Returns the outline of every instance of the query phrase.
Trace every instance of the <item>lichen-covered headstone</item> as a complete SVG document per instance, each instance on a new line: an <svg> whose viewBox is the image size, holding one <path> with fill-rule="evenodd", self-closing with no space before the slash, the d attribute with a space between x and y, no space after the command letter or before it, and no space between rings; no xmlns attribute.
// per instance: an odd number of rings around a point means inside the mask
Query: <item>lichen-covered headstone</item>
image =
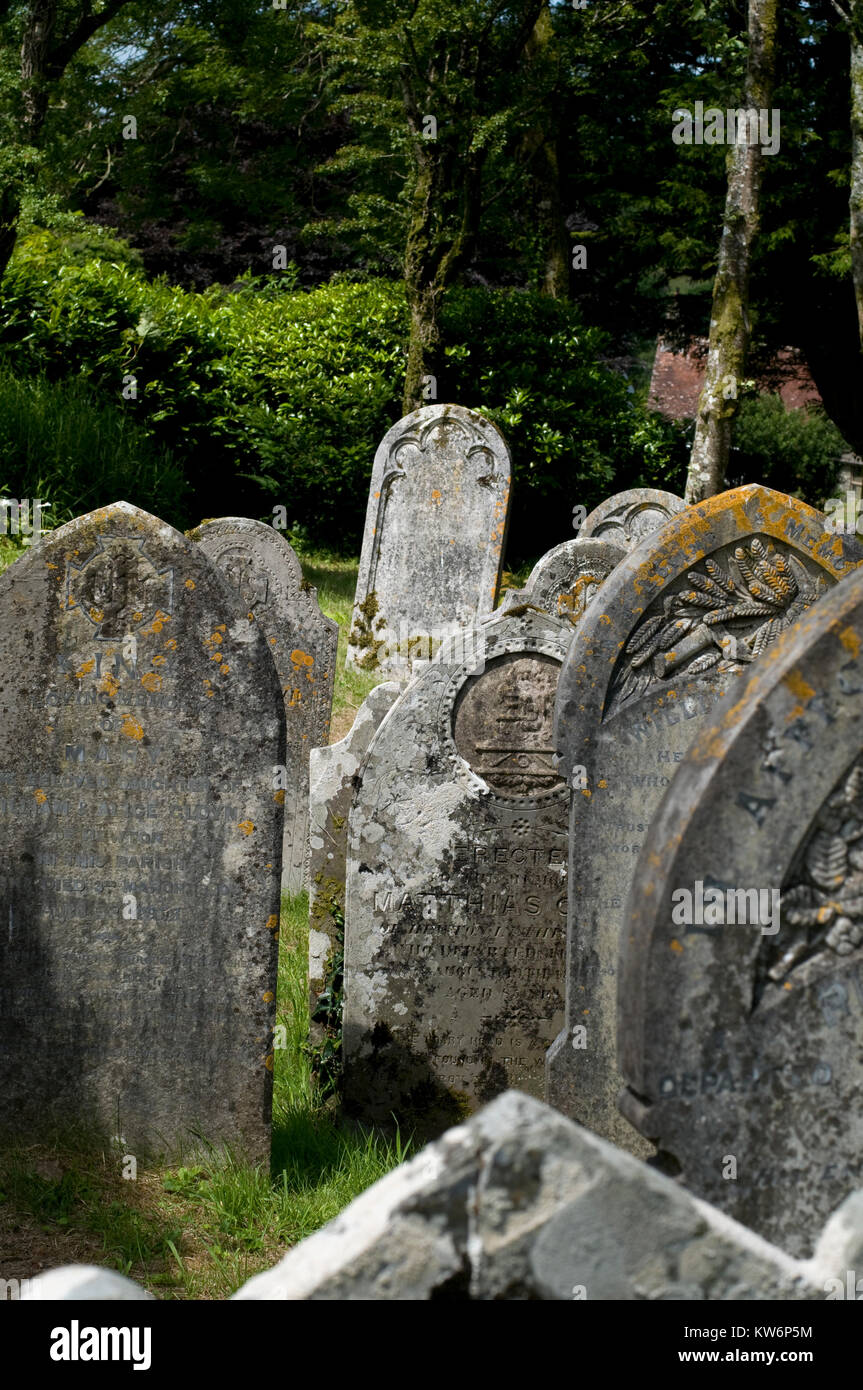
<svg viewBox="0 0 863 1390"><path fill-rule="evenodd" d="M606 1138L643 1155L649 1148L617 1111L616 1099L621 1085L616 1057L616 972L620 931L641 845L661 795L715 700L777 637L861 559L863 551L857 539L828 533L823 515L793 498L754 485L723 494L679 514L627 556L605 583L600 600L589 607L573 639L559 687L555 734L561 769L571 786L569 940L566 1026L549 1054L547 1098L552 1104Z"/></svg>
<svg viewBox="0 0 863 1390"><path fill-rule="evenodd" d="M334 951L338 951L343 935L348 819L360 767L374 734L399 694L400 686L395 682L385 682L373 689L359 709L349 733L337 743L311 750L310 766L309 956L310 1012L314 1015L320 995L327 981ZM313 1018L312 1035L318 1033Z"/></svg>
<svg viewBox="0 0 863 1390"><path fill-rule="evenodd" d="M627 1082L623 1107L684 1184L794 1255L810 1256L827 1214L862 1183L863 1160L863 571L857 571L814 607L759 664L741 694L722 701L676 773L645 842L621 946L619 1055Z"/></svg>
<svg viewBox="0 0 863 1390"><path fill-rule="evenodd" d="M276 666L285 701L287 738L283 865L283 885L286 892L294 895L307 887L309 807L309 751L327 741L331 715L338 637L338 625L321 612L314 588L304 583L300 561L283 535L273 527L251 519L227 517L207 521L191 533L211 561L219 567L261 626Z"/></svg>
<svg viewBox="0 0 863 1390"><path fill-rule="evenodd" d="M132 1155L205 1138L266 1160L269 1147L282 818L271 769L284 760L284 712L276 675L261 631L203 552L159 519L119 502L43 536L42 541L0 576L0 921L0 1130L23 1143L73 1126L103 1141L115 1137Z"/></svg>
<svg viewBox="0 0 863 1390"><path fill-rule="evenodd" d="M673 516L686 509L687 505L683 498L665 491L651 488L635 488L614 495L606 499L588 514L578 533L578 540L592 538L602 540L629 551L666 523Z"/></svg>
<svg viewBox="0 0 863 1390"><path fill-rule="evenodd" d="M412 683L384 719L366 755L350 815L345 945L344 1096L350 1114L387 1122L393 1113L419 1132L430 1133L512 1085L542 1095L544 1052L562 1022L566 904L566 789L553 765L552 720L557 677L572 632L569 624L531 608L493 617L445 643L440 655Z"/></svg>
<svg viewBox="0 0 863 1390"><path fill-rule="evenodd" d="M589 603L594 600L606 578L627 553L625 549L606 541L573 539L556 546L536 563L523 589L508 591L500 609L507 611L526 603L540 608L556 617L568 619L574 626L579 623Z"/></svg>
<svg viewBox="0 0 863 1390"><path fill-rule="evenodd" d="M456 405L431 405L412 412L385 434L374 461L347 657L348 665L371 673L404 675L436 653L444 637L495 609L507 526L510 486L510 455L499 430L481 414Z"/></svg>

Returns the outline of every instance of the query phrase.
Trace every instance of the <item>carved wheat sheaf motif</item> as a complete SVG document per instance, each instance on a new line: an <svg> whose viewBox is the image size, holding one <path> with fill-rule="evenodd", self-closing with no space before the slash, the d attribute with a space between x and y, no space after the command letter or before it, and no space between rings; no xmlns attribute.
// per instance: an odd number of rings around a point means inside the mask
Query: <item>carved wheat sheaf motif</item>
<svg viewBox="0 0 863 1390"><path fill-rule="evenodd" d="M794 555L776 548L772 542L756 537L720 559L708 557L685 575L689 586L666 595L657 609L650 610L627 643L612 684L606 714L613 714L651 689L673 678L690 677L712 671L717 675L738 673L767 647L815 601L826 586L823 580L813 578Z"/></svg>
<svg viewBox="0 0 863 1390"><path fill-rule="evenodd" d="M863 755L860 756L822 807L794 870L791 883L783 888L781 898L782 944L765 941L765 972L770 979L780 984L795 968L825 950L843 956L859 950L863 942Z"/></svg>

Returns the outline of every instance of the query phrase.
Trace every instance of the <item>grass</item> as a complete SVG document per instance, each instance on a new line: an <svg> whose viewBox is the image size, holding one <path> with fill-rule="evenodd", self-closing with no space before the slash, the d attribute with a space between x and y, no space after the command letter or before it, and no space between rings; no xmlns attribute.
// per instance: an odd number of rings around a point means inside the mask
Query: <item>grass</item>
<svg viewBox="0 0 863 1390"><path fill-rule="evenodd" d="M340 1125L333 1102L320 1103L304 1048L308 1034L308 898L283 899L281 916L277 1022L284 1026L286 1046L275 1051L272 1160L269 1172L217 1151L177 1164L139 1164L135 1180L123 1179L120 1151L93 1151L92 1145L67 1138L62 1145L21 1148L0 1153L0 1279L27 1278L43 1269L71 1263L91 1263L118 1269L165 1299L224 1299L254 1274L275 1264L285 1251L335 1217L351 1200L404 1159L410 1142ZM338 623L340 631L330 741L336 741L349 731L357 710L379 678L345 670L345 655L359 562L310 551L301 555L304 577L317 588L321 609ZM0 571L24 552L21 543L0 535ZM531 566L505 577L505 585L516 587L524 582Z"/></svg>
<svg viewBox="0 0 863 1390"><path fill-rule="evenodd" d="M0 1154L0 1277L21 1279L58 1264L91 1263L114 1268L143 1284L162 1299L224 1299L254 1274L273 1265L287 1249L328 1222L356 1196L404 1159L409 1145L400 1138L340 1125L335 1110L318 1102L304 1050L308 1021L306 970L308 902L306 895L282 901L277 1021L285 1026L286 1047L275 1051L272 1164L269 1172L217 1151L179 1165L139 1164L135 1181L123 1180L120 1152L95 1152L82 1146L20 1148Z"/></svg>

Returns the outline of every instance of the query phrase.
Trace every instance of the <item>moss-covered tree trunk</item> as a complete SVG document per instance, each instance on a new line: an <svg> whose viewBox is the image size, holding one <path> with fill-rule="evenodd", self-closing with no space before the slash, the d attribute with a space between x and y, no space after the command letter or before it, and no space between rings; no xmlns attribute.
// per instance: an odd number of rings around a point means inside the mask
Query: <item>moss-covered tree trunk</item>
<svg viewBox="0 0 863 1390"><path fill-rule="evenodd" d="M440 312L445 294L473 255L478 226L482 175L482 156L461 157L454 144L445 140L425 142L425 148L419 146L405 253L404 274L410 317L410 330L403 402L405 414L438 398L436 388L443 372Z"/></svg>
<svg viewBox="0 0 863 1390"><path fill-rule="evenodd" d="M540 104L534 126L524 137L523 154L529 164L534 193L542 263L540 287L542 293L553 298L567 298L569 293L569 240L564 222L561 192L557 131L559 119L555 97L557 58L552 20L549 5L545 2L526 45L527 63L534 68L541 84L550 89Z"/></svg>
<svg viewBox="0 0 863 1390"><path fill-rule="evenodd" d="M851 262L861 346L863 352L863 0L851 0L849 7L852 149L849 208L850 214L850 242Z"/></svg>
<svg viewBox="0 0 863 1390"><path fill-rule="evenodd" d="M706 374L699 402L685 494L687 502L696 503L722 490L728 468L734 419L737 411L739 385L743 378L750 335L748 297L751 250L758 230L760 193L764 157L759 142L748 138L745 143L738 138L729 150L727 192L712 304ZM744 108L770 112L774 73L778 0L749 0L749 37ZM743 134L753 135L747 123Z"/></svg>

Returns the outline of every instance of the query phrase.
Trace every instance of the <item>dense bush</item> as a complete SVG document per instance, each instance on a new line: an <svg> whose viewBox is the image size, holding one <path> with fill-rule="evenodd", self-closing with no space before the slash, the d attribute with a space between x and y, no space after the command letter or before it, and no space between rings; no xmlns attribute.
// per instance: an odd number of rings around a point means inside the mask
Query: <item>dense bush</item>
<svg viewBox="0 0 863 1390"><path fill-rule="evenodd" d="M735 485L751 482L761 482L778 490L788 492L820 507L836 493L840 455L849 448L839 431L820 408L786 409L780 395L763 395L742 400L734 431L734 446L729 474Z"/></svg>
<svg viewBox="0 0 863 1390"><path fill-rule="evenodd" d="M0 352L8 366L59 381L72 375L85 378L111 408L121 408L155 443L181 463L191 491L187 506L193 516L240 511L260 516L284 504L290 522L315 541L355 551L361 536L372 458L382 435L400 414L408 314L401 285L389 282L335 283L310 291L296 291L290 273L196 294L148 281L134 262L90 251L83 237L37 230L23 241L3 282ZM513 452L515 505L510 536L510 559L534 555L569 534L572 505L591 506L611 490L644 482L680 488L685 458L681 432L636 408L624 378L601 363L605 340L582 323L575 307L524 293L462 289L451 294L445 315L446 353L438 396L482 409L500 424ZM175 489L155 506L169 521L185 521ZM129 500L153 507L153 500L128 481L123 490Z"/></svg>

